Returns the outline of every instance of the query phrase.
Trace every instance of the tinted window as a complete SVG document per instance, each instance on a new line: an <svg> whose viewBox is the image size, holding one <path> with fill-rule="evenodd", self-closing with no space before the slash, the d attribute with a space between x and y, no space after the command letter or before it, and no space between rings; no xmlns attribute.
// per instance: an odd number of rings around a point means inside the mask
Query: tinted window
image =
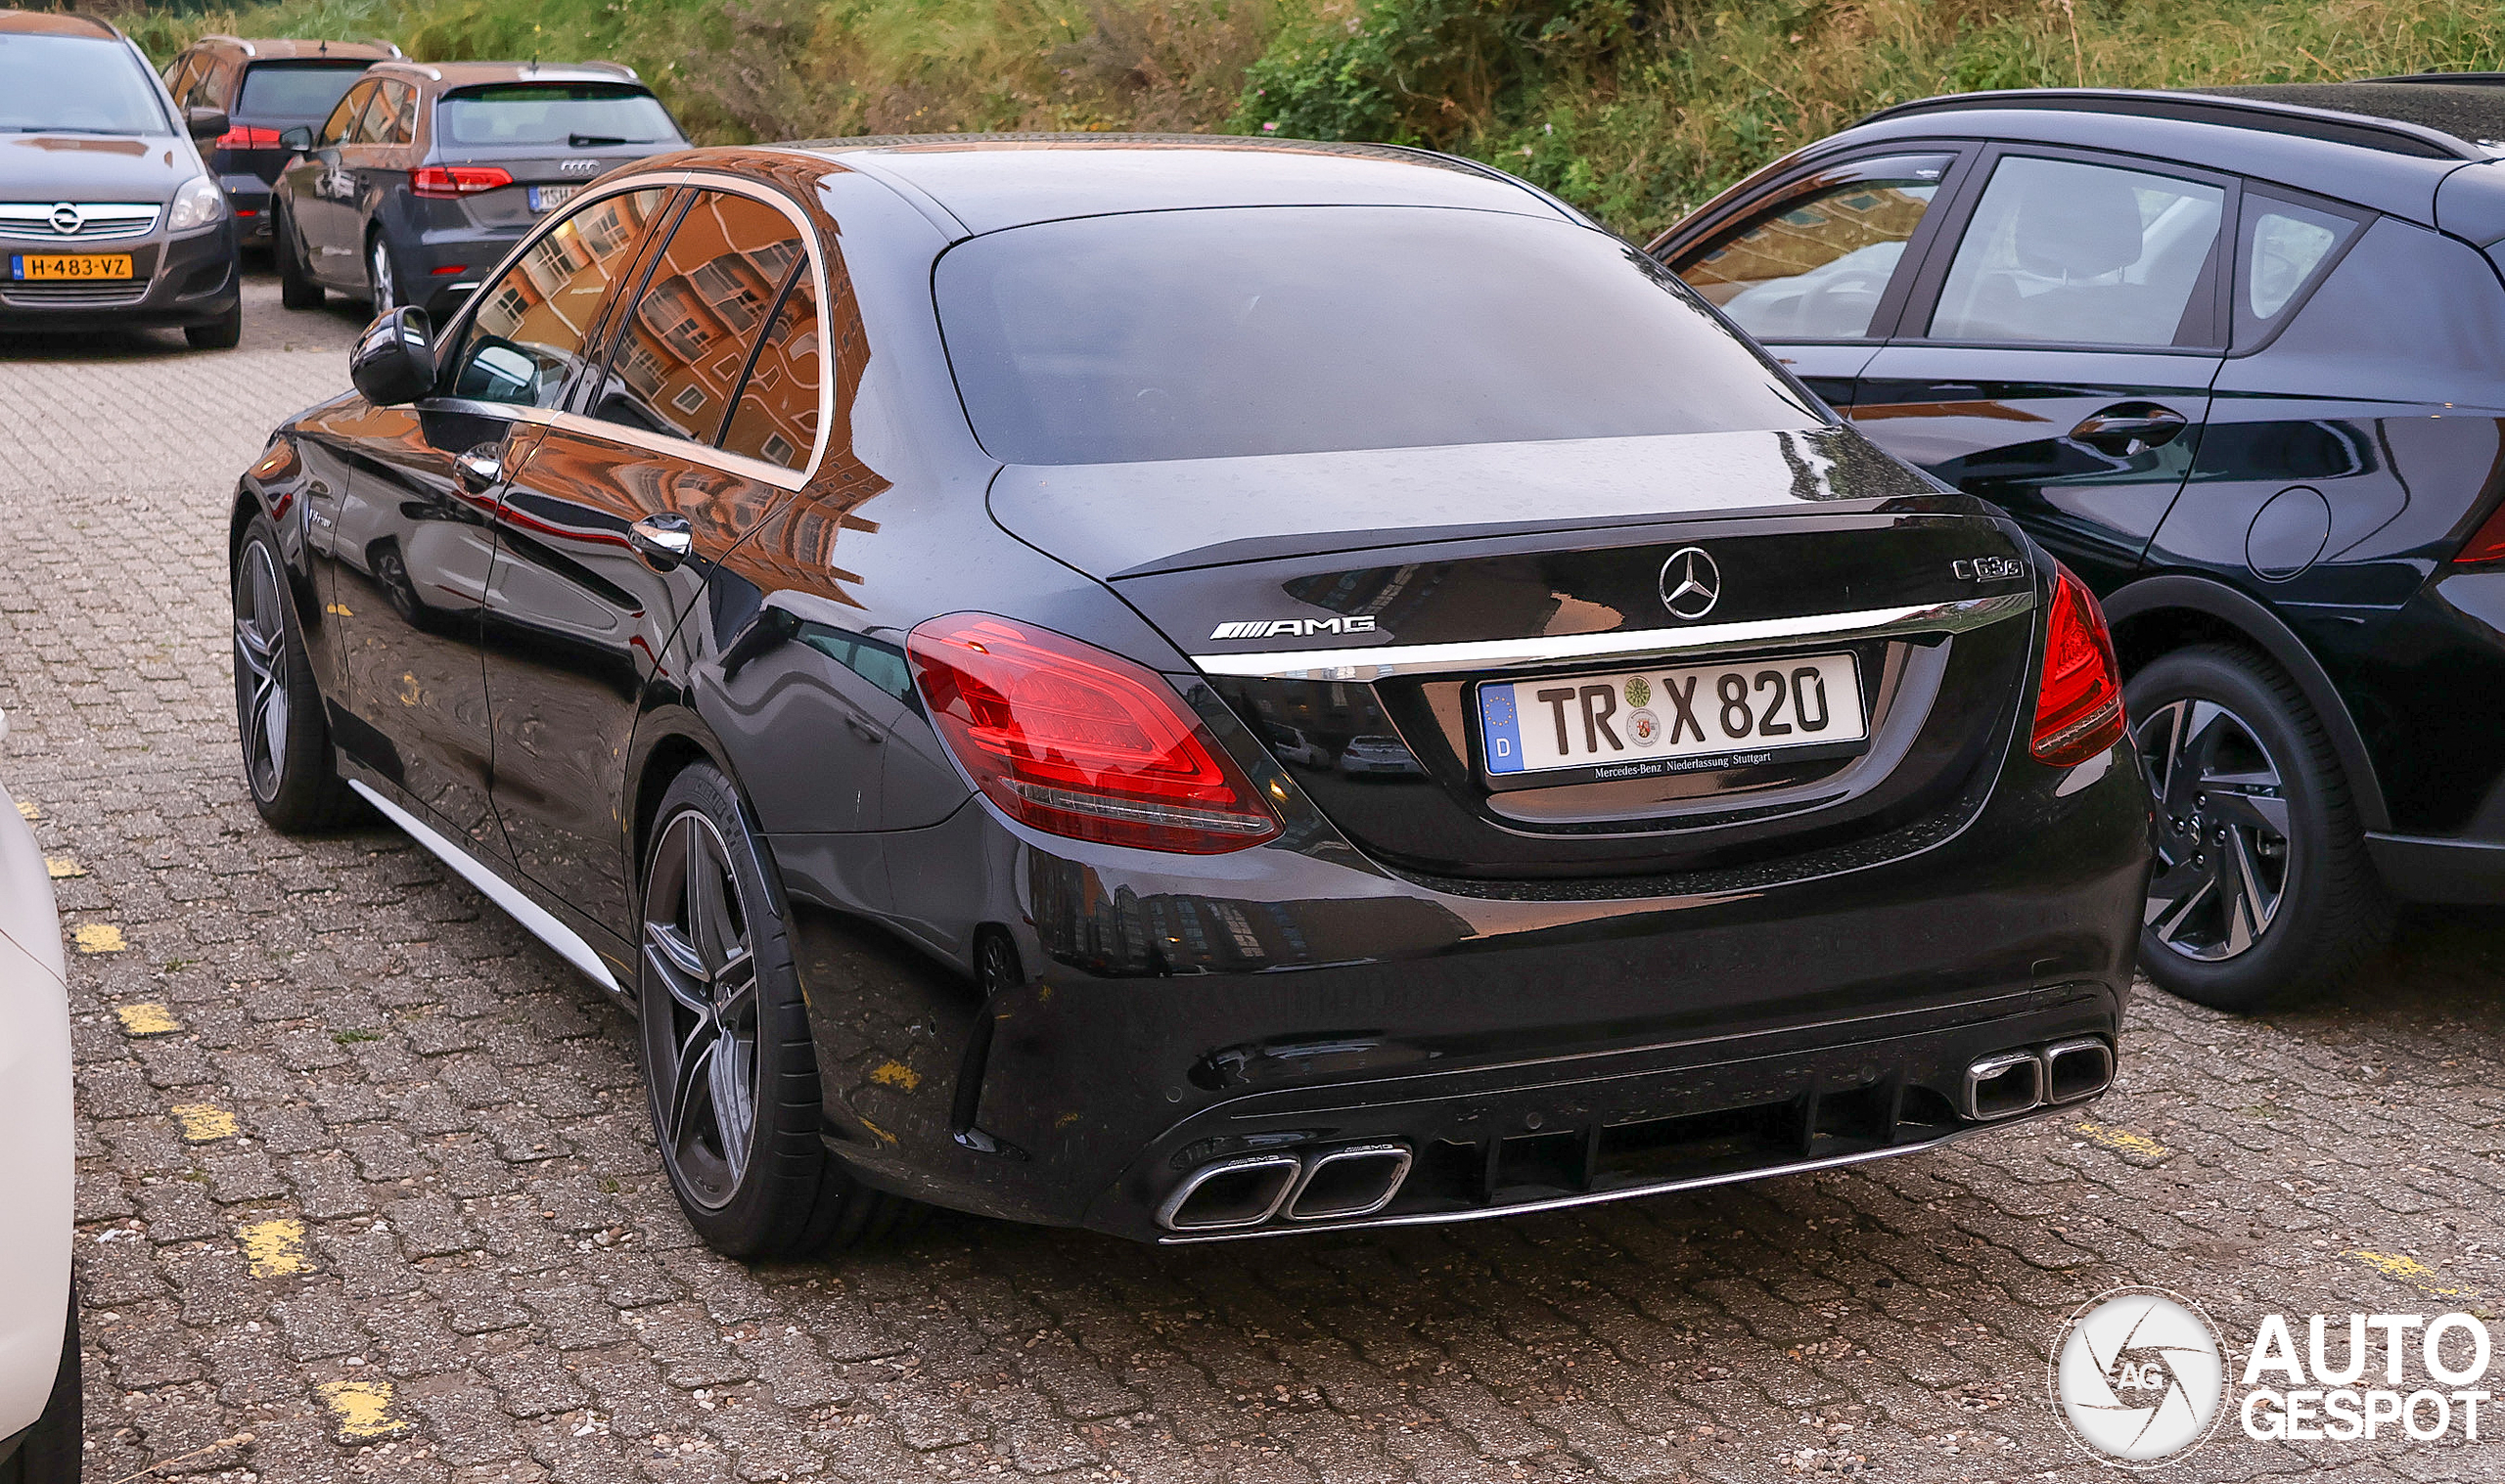
<svg viewBox="0 0 2505 1484"><path fill-rule="evenodd" d="M1568 222L1486 212L1420 208L1302 207L1141 213L1040 224L978 237L941 257L934 287L952 367L978 434L993 456L1019 464L1123 462L1807 426L1818 421L1751 348L1727 332L1658 263L1622 243Z"/></svg>
<svg viewBox="0 0 2505 1484"><path fill-rule="evenodd" d="M624 323L592 415L613 422L708 442L723 426L728 405L787 281L805 258L798 228L775 206L742 195L711 191L698 194L652 269L641 296Z"/></svg>
<svg viewBox="0 0 2505 1484"><path fill-rule="evenodd" d="M1967 341L2087 343L2166 346L2206 337L2209 306L2192 302L2219 234L2224 193L2217 187L2158 174L2071 161L2012 156L2000 161L1966 232L1950 268L1930 332L1934 338Z"/></svg>
<svg viewBox="0 0 2505 1484"><path fill-rule="evenodd" d="M306 120L324 117L361 76L364 65L264 63L252 65L247 71L234 112L256 116Z"/></svg>
<svg viewBox="0 0 2505 1484"><path fill-rule="evenodd" d="M2247 192L2243 210L2242 280L2236 299L2236 337L2239 345L2258 338L2357 230L2357 222L2347 216Z"/></svg>
<svg viewBox="0 0 2505 1484"><path fill-rule="evenodd" d="M2474 249L2450 238L2387 217L2376 220L2337 261L2319 288L2301 301L2275 341L2246 365L2261 368L2275 389L2334 391L2341 395L2497 408L2505 405L2505 293L2492 267Z"/></svg>
<svg viewBox="0 0 2505 1484"><path fill-rule="evenodd" d="M390 88L387 83L372 89L345 142L363 144L385 143L388 140L391 114Z"/></svg>
<svg viewBox="0 0 2505 1484"><path fill-rule="evenodd" d="M624 143L676 143L683 137L661 104L648 92L634 85L586 83L519 83L469 89L445 95L437 104L437 135L453 144L471 146L531 146L585 147Z"/></svg>
<svg viewBox="0 0 2505 1484"><path fill-rule="evenodd" d="M318 136L318 143L328 146L344 142L354 128L359 116L371 101L376 90L373 84L369 83L351 90L324 121Z"/></svg>
<svg viewBox="0 0 2505 1484"><path fill-rule="evenodd" d="M1925 215L1951 156L1865 162L1855 167L1858 180L1817 188L1790 199L1727 237L1680 269L1683 279L1759 339L1855 338L1864 337L1910 238Z"/></svg>
<svg viewBox="0 0 2505 1484"><path fill-rule="evenodd" d="M119 40L13 32L0 34L0 131L44 131L159 135L172 133L153 78Z"/></svg>
<svg viewBox="0 0 2505 1484"><path fill-rule="evenodd" d="M612 281L629 265L644 228L667 197L664 190L654 188L609 197L576 209L534 243L514 265L483 289L462 352L453 394L475 400L552 407L581 357L585 339Z"/></svg>
<svg viewBox="0 0 2505 1484"><path fill-rule="evenodd" d="M820 418L821 340L815 288L804 271L795 280L759 348L721 441L723 449L793 469L804 467L815 444Z"/></svg>

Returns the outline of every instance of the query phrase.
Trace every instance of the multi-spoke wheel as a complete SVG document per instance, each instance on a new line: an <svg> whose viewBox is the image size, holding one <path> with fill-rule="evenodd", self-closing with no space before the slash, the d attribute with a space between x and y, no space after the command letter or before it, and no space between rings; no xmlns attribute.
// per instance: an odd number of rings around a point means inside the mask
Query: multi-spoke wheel
<svg viewBox="0 0 2505 1484"><path fill-rule="evenodd" d="M2140 966L2157 982L2175 993L2221 1009L2248 1011L2296 999L2337 984L2378 947L2390 930L2390 910L2366 853L2345 774L2319 721L2293 681L2255 652L2219 646L2202 646L2165 653L2133 676L2126 689L2127 706L2158 809L2158 860L2149 885Z"/></svg>
<svg viewBox="0 0 2505 1484"><path fill-rule="evenodd" d="M265 517L254 517L237 553L233 575L233 661L239 740L247 784L257 808L266 821L285 832L329 828L353 813L357 804L336 772L319 690L306 657L292 589L286 576L275 532Z"/></svg>
<svg viewBox="0 0 2505 1484"><path fill-rule="evenodd" d="M816 1249L891 1228L908 1203L859 1186L824 1147L822 1102L807 1012L765 856L727 779L709 765L696 764L674 778L657 813L643 875L639 985L645 1063L652 1114L664 1166L692 1226L715 1249L742 1258Z"/></svg>

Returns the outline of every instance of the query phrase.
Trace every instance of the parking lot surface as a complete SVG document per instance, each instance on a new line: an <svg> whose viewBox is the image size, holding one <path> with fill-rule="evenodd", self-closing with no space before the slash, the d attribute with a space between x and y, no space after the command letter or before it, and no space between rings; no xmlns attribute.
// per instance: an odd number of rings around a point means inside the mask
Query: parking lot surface
<svg viewBox="0 0 2505 1484"><path fill-rule="evenodd" d="M242 349L192 353L172 335L0 341L0 703L12 721L0 765L51 860L71 953L80 1106L80 1265L91 1481L910 1479L1009 1475L1153 1480L2084 1479L2105 1476L2064 1434L2045 1396L2055 1327L2080 1302L2118 1284L2163 1284L2206 1309L2239 1360L2263 1314L2488 1311L2505 1279L2500 921L2465 914L2413 918L2399 950L2340 1004L2245 1022L2187 1008L2144 986L2128 1024L2118 1090L2088 1109L1907 1159L1583 1211L1460 1226L1169 1250L941 1215L900 1243L819 1262L748 1268L706 1253L677 1215L652 1145L628 1024L566 966L404 837L381 827L301 842L266 830L246 798L233 744L223 517L234 480L282 416L342 386L358 310L286 313L266 277L251 284ZM2174 1478L2495 1478L2505 1443L2250 1443L2232 1418Z"/></svg>

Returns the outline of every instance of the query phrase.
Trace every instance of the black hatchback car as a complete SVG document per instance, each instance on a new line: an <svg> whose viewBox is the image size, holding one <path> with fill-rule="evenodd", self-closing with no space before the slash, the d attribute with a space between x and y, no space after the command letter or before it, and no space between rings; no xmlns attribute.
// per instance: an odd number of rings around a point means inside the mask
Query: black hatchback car
<svg viewBox="0 0 2505 1484"><path fill-rule="evenodd" d="M2218 94L2062 91L1970 94L1896 107L1757 172L1668 233L1652 249L1884 448L2007 512L2103 595L2129 681L2129 713L2161 801L2161 865L2152 881L2141 964L2162 986L2217 1007L2248 1009L2337 983L2383 940L2393 901L2505 902L2505 76L2432 75L2338 85L2255 87Z"/></svg>
<svg viewBox="0 0 2505 1484"><path fill-rule="evenodd" d="M1498 171L1389 148L1082 137L699 150L617 172L556 213L440 334L411 308L378 318L354 355L357 388L280 427L232 506L237 696L247 777L265 819L296 831L370 802L639 1012L660 1154L693 1224L725 1251L761 1253L880 1227L910 1200L1168 1241L1498 1215L1899 1154L2094 1096L2110 1079L2148 865L2148 797L2124 738L2118 672L2094 600L2001 513L1879 454L1638 250Z"/></svg>
<svg viewBox="0 0 2505 1484"><path fill-rule="evenodd" d="M235 37L216 33L199 39L169 62L163 74L169 93L182 108L218 111L228 117L225 131L203 147L206 163L227 193L244 245L264 247L271 242L270 195L288 154L280 139L285 130L320 124L372 63L403 56L392 43Z"/></svg>
<svg viewBox="0 0 2505 1484"><path fill-rule="evenodd" d="M319 307L328 289L367 300L380 311L407 303L448 316L529 229L602 173L621 163L685 147L684 135L663 105L622 64L389 63L376 64L316 127L284 129L280 142L292 155L275 191L275 250L284 302L291 308Z"/></svg>

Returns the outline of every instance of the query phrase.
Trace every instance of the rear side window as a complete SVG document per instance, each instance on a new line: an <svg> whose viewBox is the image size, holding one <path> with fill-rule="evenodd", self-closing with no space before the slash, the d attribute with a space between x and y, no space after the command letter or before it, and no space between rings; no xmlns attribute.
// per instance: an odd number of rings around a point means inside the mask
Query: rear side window
<svg viewBox="0 0 2505 1484"><path fill-rule="evenodd" d="M1843 339L1866 337L1875 312L1953 157L1936 156L1861 162L1854 180L1812 189L1790 199L1726 237L1681 268L1679 276L1754 337L1763 340Z"/></svg>
<svg viewBox="0 0 2505 1484"><path fill-rule="evenodd" d="M586 148L629 144L681 143L683 135L659 100L640 87L624 84L587 83L514 83L472 88L444 95L437 104L436 136L455 146L485 148L522 147Z"/></svg>
<svg viewBox="0 0 2505 1484"><path fill-rule="evenodd" d="M2163 348L2207 338L2211 306L2195 301L2220 234L2225 193L2217 186L2160 174L2069 160L2011 156L2001 159L1956 251L1930 327L1931 337L1955 341L2102 344Z"/></svg>
<svg viewBox="0 0 2505 1484"><path fill-rule="evenodd" d="M1409 207L1282 207L1162 211L1052 222L987 234L954 247L940 259L934 285L951 365L978 436L992 456L1014 464L1085 464L1803 427L1822 421L1751 347L1723 328L1664 267L1619 241L1564 221L1480 211Z"/></svg>
<svg viewBox="0 0 2505 1484"><path fill-rule="evenodd" d="M350 65L279 62L255 63L247 69L238 99L232 112L259 117L308 121L325 117L362 75L363 64Z"/></svg>
<svg viewBox="0 0 2505 1484"><path fill-rule="evenodd" d="M2313 280L2326 270L2339 251L2358 230L2358 222L2346 215L2248 191L2244 198L2240 285L2236 299L2236 341L2239 346L2251 344L2267 334L2275 321Z"/></svg>
<svg viewBox="0 0 2505 1484"><path fill-rule="evenodd" d="M743 195L709 190L699 194L676 225L622 328L591 415L606 421L709 443L723 426L731 399L793 275L806 273L806 256L797 225L774 206Z"/></svg>
<svg viewBox="0 0 2505 1484"><path fill-rule="evenodd" d="M2247 365L2272 367L2277 385L2294 390L2339 387L2340 395L2505 408L2505 291L2487 260L2464 243L2387 216L2374 221L2335 262L2317 290L2301 299L2275 339Z"/></svg>
<svg viewBox="0 0 2505 1484"><path fill-rule="evenodd" d="M605 198L578 208L538 240L497 279L482 289L454 380L454 396L475 400L541 407L553 407L583 354L586 337L612 283L632 261L645 228L667 198L664 189L651 188Z"/></svg>
<svg viewBox="0 0 2505 1484"><path fill-rule="evenodd" d="M815 289L804 270L796 276L754 358L721 440L724 450L794 469L803 467L815 446L820 420L821 353L820 321Z"/></svg>

